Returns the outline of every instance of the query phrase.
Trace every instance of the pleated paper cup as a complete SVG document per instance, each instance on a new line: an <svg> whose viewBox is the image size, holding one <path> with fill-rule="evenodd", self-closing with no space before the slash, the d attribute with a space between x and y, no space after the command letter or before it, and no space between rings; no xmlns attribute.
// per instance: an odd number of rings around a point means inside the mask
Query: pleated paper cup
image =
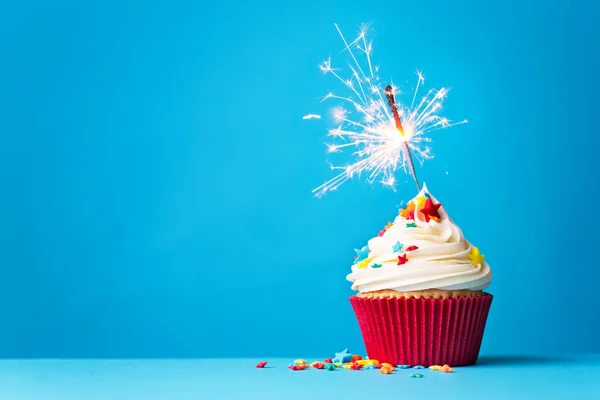
<svg viewBox="0 0 600 400"><path fill-rule="evenodd" d="M355 312L369 358L396 365L424 366L437 365L463 366L475 364L479 353L489 310L494 296L486 293L480 296L438 299L430 298L360 298L353 295L350 300Z"/></svg>

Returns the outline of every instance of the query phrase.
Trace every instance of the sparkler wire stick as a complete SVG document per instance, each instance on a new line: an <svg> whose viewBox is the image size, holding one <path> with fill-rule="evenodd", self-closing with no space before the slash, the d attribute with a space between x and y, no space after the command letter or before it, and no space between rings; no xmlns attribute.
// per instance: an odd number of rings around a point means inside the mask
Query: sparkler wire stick
<svg viewBox="0 0 600 400"><path fill-rule="evenodd" d="M391 109L395 123L396 128L403 139L402 150L404 157L407 161L410 172L412 176L415 181L418 191L420 192L420 187L418 179L415 170L408 142L404 140L405 135L404 133L404 129L401 123L401 120L396 103L392 87L389 84L385 89L385 95L388 100L388 104Z"/></svg>

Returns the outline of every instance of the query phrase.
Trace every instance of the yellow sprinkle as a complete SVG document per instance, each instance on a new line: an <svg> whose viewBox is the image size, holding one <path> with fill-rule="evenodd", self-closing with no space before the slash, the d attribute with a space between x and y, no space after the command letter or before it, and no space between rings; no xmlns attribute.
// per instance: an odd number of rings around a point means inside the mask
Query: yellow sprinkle
<svg viewBox="0 0 600 400"><path fill-rule="evenodd" d="M376 360L370 360L366 359L368 360L360 360L356 361L356 363L362 366L371 365L377 365L378 363L378 361Z"/></svg>
<svg viewBox="0 0 600 400"><path fill-rule="evenodd" d="M424 207L426 200L424 196L420 195L416 197L417 205L419 209L422 209Z"/></svg>
<svg viewBox="0 0 600 400"><path fill-rule="evenodd" d="M471 250L471 252L467 257L473 264L476 268L483 261L484 257L484 256L480 253L478 248L473 246Z"/></svg>
<svg viewBox="0 0 600 400"><path fill-rule="evenodd" d="M342 366L342 363L340 362L338 362L333 365L336 365L338 367Z"/></svg>
<svg viewBox="0 0 600 400"><path fill-rule="evenodd" d="M350 368L351 370L351 365L348 364L344 364L342 367L345 369L349 370Z"/></svg>
<svg viewBox="0 0 600 400"><path fill-rule="evenodd" d="M439 365L433 365L428 368L434 370L438 370L443 367Z"/></svg>
<svg viewBox="0 0 600 400"><path fill-rule="evenodd" d="M359 269L362 268L364 268L368 266L371 260L369 257L359 262L357 265Z"/></svg>
<svg viewBox="0 0 600 400"><path fill-rule="evenodd" d="M394 225L393 224L392 222L388 222L388 223L385 228L385 229L389 229L390 228Z"/></svg>
<svg viewBox="0 0 600 400"><path fill-rule="evenodd" d="M293 362L296 364L305 364L306 362L307 361L302 359L298 359Z"/></svg>

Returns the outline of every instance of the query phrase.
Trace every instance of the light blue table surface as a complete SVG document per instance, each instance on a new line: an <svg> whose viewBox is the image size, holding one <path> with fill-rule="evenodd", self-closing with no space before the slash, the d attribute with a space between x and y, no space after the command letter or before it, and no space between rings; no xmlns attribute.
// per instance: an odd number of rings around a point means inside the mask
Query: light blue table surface
<svg viewBox="0 0 600 400"><path fill-rule="evenodd" d="M481 356L478 366L458 368L453 373L447 374L427 369L417 370L397 370L391 375L384 375L375 370L354 371L340 370L333 371L319 370L291 371L286 366L293 360L288 358L269 359L268 369L255 369L258 359L155 359L133 360L0 360L0 400L44 399L79 400L105 399L109 400L196 399L323 399L327 398L346 399L540 399L600 399L600 355L566 357L498 356ZM415 371L425 376L419 380L408 376Z"/></svg>

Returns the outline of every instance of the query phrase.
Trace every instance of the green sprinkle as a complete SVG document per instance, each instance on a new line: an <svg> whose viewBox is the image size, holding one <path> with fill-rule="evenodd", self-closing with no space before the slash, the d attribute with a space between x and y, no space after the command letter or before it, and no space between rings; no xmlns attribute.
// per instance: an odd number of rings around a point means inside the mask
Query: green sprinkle
<svg viewBox="0 0 600 400"><path fill-rule="evenodd" d="M410 374L409 377L412 378L421 378L424 376L421 374Z"/></svg>
<svg viewBox="0 0 600 400"><path fill-rule="evenodd" d="M405 226L407 227L411 227L413 228L417 226L414 222L413 223L409 223Z"/></svg>
<svg viewBox="0 0 600 400"><path fill-rule="evenodd" d="M370 267L375 268L379 268L383 266L380 264L374 264Z"/></svg>

